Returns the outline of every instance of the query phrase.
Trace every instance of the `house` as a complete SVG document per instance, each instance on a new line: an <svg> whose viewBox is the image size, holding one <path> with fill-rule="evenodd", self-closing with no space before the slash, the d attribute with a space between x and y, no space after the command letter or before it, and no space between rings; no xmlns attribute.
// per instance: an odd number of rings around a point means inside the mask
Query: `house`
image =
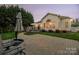
<svg viewBox="0 0 79 59"><path fill-rule="evenodd" d="M71 26L74 20L71 18L66 16L62 16L55 14L51 13L47 13L41 20L41 21L30 24L32 25L34 30L46 30L46 31L51 30L54 31L59 30L63 31L62 30L70 31L71 30Z"/></svg>

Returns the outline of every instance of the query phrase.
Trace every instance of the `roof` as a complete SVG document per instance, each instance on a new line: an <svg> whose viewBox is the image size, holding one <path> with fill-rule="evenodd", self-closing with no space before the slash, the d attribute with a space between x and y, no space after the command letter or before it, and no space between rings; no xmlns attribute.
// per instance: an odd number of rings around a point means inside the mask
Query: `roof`
<svg viewBox="0 0 79 59"><path fill-rule="evenodd" d="M59 16L60 19L72 19L70 17L66 16Z"/></svg>
<svg viewBox="0 0 79 59"><path fill-rule="evenodd" d="M56 14L52 13L48 13L39 21L34 23L41 23L42 21L46 16L51 15L59 17L61 19L73 19L67 16L63 16Z"/></svg>
<svg viewBox="0 0 79 59"><path fill-rule="evenodd" d="M46 16L51 15L55 16L59 16L59 15L52 13L48 13L40 20L42 21Z"/></svg>
<svg viewBox="0 0 79 59"><path fill-rule="evenodd" d="M35 22L30 25L39 24L42 22L38 21L40 22Z"/></svg>
<svg viewBox="0 0 79 59"><path fill-rule="evenodd" d="M52 13L48 13L41 19L40 23L46 16L51 15L56 16L60 18L61 19L71 19L71 18L67 16L63 16L56 14Z"/></svg>

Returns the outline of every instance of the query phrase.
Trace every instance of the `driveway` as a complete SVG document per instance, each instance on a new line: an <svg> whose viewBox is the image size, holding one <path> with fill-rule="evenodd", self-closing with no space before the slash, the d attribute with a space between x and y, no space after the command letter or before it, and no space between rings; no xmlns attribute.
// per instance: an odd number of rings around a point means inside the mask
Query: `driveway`
<svg viewBox="0 0 79 59"><path fill-rule="evenodd" d="M79 54L79 42L77 41L72 40L68 39L60 38L59 37L55 37L44 35L37 34L33 35L25 35L22 33L18 35L18 38L20 38L24 39L24 43L23 46L25 49L26 54L29 55L58 55L67 54L65 55L72 54Z"/></svg>

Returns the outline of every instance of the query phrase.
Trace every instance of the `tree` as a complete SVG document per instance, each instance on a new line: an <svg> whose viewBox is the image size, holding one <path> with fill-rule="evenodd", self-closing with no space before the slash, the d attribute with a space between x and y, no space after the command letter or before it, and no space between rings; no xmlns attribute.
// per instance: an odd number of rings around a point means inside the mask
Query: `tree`
<svg viewBox="0 0 79 59"><path fill-rule="evenodd" d="M27 11L27 13L22 7L21 9L23 21L23 25L25 29L27 26L31 26L29 25L34 22L34 19L31 13Z"/></svg>
<svg viewBox="0 0 79 59"><path fill-rule="evenodd" d="M7 19L6 10L6 6L4 5L0 7L0 28L1 32L3 30L4 31L6 29L3 29L7 27L7 21L8 23Z"/></svg>
<svg viewBox="0 0 79 59"><path fill-rule="evenodd" d="M0 31L6 32L7 31L14 31L14 30L16 23L16 16L18 13L20 9L22 14L23 26L26 27L30 25L30 24L34 22L33 16L30 12L26 12L23 8L19 8L17 4L17 6L12 6L14 5L7 7L5 5L1 5L3 6L0 6Z"/></svg>

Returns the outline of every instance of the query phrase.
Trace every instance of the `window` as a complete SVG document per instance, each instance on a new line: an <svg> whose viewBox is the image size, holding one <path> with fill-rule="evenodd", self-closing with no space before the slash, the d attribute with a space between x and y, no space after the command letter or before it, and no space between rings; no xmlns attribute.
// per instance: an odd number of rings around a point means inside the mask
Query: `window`
<svg viewBox="0 0 79 59"><path fill-rule="evenodd" d="M55 23L49 19L48 19L45 24L44 23L45 28L55 28Z"/></svg>
<svg viewBox="0 0 79 59"><path fill-rule="evenodd" d="M68 28L68 22L66 20L65 25L65 27Z"/></svg>

